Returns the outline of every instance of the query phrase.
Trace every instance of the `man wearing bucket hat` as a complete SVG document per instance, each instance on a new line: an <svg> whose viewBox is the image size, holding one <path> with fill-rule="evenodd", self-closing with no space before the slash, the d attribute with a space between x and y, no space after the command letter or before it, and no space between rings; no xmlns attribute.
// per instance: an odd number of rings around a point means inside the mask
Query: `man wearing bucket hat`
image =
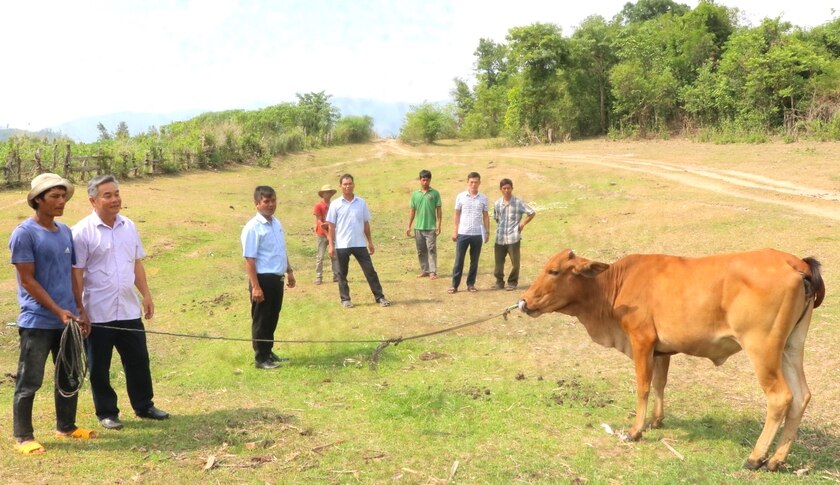
<svg viewBox="0 0 840 485"><path fill-rule="evenodd" d="M315 285L322 285L323 261L325 253L330 258L333 277L333 283L338 281L337 259L328 253L328 238L327 231L329 227L326 219L331 199L337 191L328 184L322 186L317 195L322 199L313 207L313 213L315 217L315 232L317 240L317 248L315 266Z"/></svg>
<svg viewBox="0 0 840 485"><path fill-rule="evenodd" d="M80 301L76 301L71 270L75 257L70 227L54 219L63 215L66 202L73 197L74 187L70 181L52 173L44 173L32 180L26 202L35 210L35 214L18 225L13 231L10 238L11 263L15 266L18 283L18 299L21 311L17 321L20 340L20 353L13 402L13 433L16 441L15 449L22 454L41 454L46 449L35 439L32 418L35 394L42 384L48 355L52 353L54 362L59 352L62 333L66 325L75 320L79 322L83 335L89 335L90 327ZM75 426L78 395L65 396L58 390L74 388L73 376L59 372L55 385L56 437L86 439L95 437L95 432Z"/></svg>

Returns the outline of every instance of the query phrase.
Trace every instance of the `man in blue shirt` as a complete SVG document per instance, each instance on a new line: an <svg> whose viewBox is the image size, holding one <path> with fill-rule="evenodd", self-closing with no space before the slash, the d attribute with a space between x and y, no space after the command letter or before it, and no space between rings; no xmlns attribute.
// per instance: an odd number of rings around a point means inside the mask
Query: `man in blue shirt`
<svg viewBox="0 0 840 485"><path fill-rule="evenodd" d="M21 311L18 320L20 343L20 354L13 403L13 431L16 441L15 449L24 454L40 454L46 450L34 437L32 414L35 394L43 382L47 357L51 353L55 363L61 347L61 339L65 326L74 320L79 322L83 335L90 334L90 327L80 301L76 301L70 267L76 262L70 228L54 219L63 215L65 204L73 196L74 186L69 181L55 174L45 173L32 180L27 202L35 211L33 217L25 220L13 230L10 240L11 262L15 267L18 281L18 299ZM77 386L79 377L62 373L58 373L54 392L57 436L85 439L96 437L92 430L77 427L75 423L78 394L64 395L59 389L67 391Z"/></svg>
<svg viewBox="0 0 840 485"><path fill-rule="evenodd" d="M284 290L284 278L288 279L286 283L292 289L296 282L288 257L284 232L281 224L274 214L277 208L276 191L270 186L257 186L254 193L254 201L257 213L243 228L241 235L246 271L248 278L251 303L253 348L255 353L255 366L259 369L272 369L280 366L280 358L272 352L274 336L283 302Z"/></svg>
<svg viewBox="0 0 840 485"><path fill-rule="evenodd" d="M385 297L377 273L374 268L371 257L375 250L371 234L370 222L371 216L367 204L363 199L354 195L354 177L349 174L345 174L340 177L340 184L342 195L331 203L327 215L327 221L329 225L328 248L331 257L337 257L339 268L339 290L341 303L344 308L353 308L347 278L350 255L354 256L360 265L375 299L379 305L385 307L390 306L391 302Z"/></svg>

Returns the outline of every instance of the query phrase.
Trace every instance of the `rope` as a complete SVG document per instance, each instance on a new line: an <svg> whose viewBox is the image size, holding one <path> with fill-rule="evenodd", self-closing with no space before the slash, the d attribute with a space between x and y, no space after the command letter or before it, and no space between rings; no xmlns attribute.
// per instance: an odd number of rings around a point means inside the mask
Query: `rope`
<svg viewBox="0 0 840 485"><path fill-rule="evenodd" d="M114 330L139 332L150 334L186 338L212 340L253 342L265 342L289 344L309 344L316 343L327 344L350 343L375 343L379 344L372 354L370 366L371 370L376 370L380 353L390 345L397 345L402 342L442 334L485 322L500 316L507 320L507 315L519 306L515 304L505 308L503 312L479 319L449 327L425 333L405 337L401 336L387 339L324 340L284 340L240 338L202 335L127 328L96 324L91 327ZM76 321L71 321L64 330L61 341L61 348L56 366L56 383L59 373L59 368L67 365L69 381L76 388L65 398L77 393L80 389L87 371L83 354L83 346L81 332ZM65 339L69 339L72 353L65 364ZM74 383L74 376L81 376L77 383ZM64 390L58 389L64 395Z"/></svg>
<svg viewBox="0 0 840 485"><path fill-rule="evenodd" d="M64 328L61 336L59 350L56 356L55 369L55 386L60 395L67 398L78 394L82 387L87 373L87 365L84 350L84 337L76 320L71 320ZM65 375L69 389L63 389L61 382L60 375Z"/></svg>

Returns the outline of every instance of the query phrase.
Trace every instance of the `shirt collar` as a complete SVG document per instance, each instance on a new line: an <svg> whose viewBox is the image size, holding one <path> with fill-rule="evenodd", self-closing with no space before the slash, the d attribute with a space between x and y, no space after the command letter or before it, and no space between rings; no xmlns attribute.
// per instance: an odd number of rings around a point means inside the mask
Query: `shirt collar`
<svg viewBox="0 0 840 485"><path fill-rule="evenodd" d="M111 227L104 223L95 210L92 213L92 218L95 226L104 225L102 226ZM122 225L125 222L123 217L119 214L117 214L115 219L114 226L115 227Z"/></svg>
<svg viewBox="0 0 840 485"><path fill-rule="evenodd" d="M272 221L269 221L265 216L258 212L257 212L256 216L257 220L264 224L271 224L275 217L272 217Z"/></svg>

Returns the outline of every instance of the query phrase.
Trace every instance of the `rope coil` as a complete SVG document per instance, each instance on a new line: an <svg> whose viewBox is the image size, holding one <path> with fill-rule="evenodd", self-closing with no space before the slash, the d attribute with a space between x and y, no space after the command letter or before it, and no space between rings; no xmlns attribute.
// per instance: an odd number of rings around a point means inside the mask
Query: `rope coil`
<svg viewBox="0 0 840 485"><path fill-rule="evenodd" d="M88 371L84 348L84 337L77 320L71 320L66 324L61 336L59 350L55 358L55 386L61 396L67 398L77 395L81 389ZM66 390L62 385L63 380L70 388ZM66 379L61 378L66 375Z"/></svg>

